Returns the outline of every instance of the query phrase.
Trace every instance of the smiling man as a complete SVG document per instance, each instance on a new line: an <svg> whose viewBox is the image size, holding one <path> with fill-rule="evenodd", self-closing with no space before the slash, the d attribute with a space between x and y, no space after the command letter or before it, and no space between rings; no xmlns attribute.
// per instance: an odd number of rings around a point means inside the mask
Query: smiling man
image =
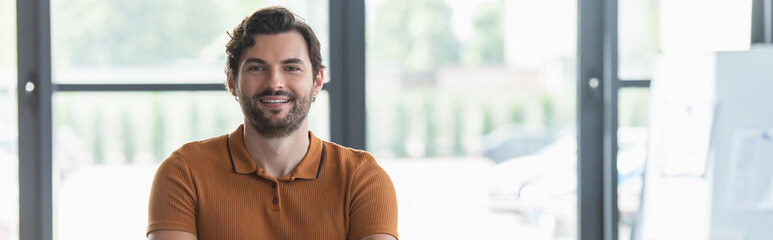
<svg viewBox="0 0 773 240"><path fill-rule="evenodd" d="M309 131L307 114L312 103L322 87L324 75L319 42L310 27L285 8L271 7L257 11L243 20L234 30L225 48L228 55L226 71L228 89L240 105L244 116L244 123L230 134L186 144L171 154L160 166L155 176L150 194L148 238L157 240L178 239L397 239L397 207L394 188L388 176L370 154L320 140Z"/></svg>

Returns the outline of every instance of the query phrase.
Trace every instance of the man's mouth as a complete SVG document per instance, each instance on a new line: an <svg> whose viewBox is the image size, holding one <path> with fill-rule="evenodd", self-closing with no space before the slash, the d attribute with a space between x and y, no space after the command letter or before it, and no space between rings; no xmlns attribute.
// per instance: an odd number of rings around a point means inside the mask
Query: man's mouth
<svg viewBox="0 0 773 240"><path fill-rule="evenodd" d="M289 100L259 100L263 103L268 104L280 104L289 102Z"/></svg>

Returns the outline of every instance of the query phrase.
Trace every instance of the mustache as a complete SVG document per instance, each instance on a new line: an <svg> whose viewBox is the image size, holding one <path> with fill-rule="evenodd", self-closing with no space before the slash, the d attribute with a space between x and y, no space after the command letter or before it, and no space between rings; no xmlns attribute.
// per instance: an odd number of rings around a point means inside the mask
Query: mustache
<svg viewBox="0 0 773 240"><path fill-rule="evenodd" d="M289 100L294 100L298 98L298 95L292 92L290 92L283 90L279 90L275 91L268 89L261 92L257 93L256 93L251 97L253 100L257 100L262 97L271 96L285 96L289 97Z"/></svg>

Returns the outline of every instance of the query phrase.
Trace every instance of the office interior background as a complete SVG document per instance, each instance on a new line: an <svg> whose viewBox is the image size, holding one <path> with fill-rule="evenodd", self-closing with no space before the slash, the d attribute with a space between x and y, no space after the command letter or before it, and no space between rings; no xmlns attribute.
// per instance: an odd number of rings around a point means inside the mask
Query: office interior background
<svg viewBox="0 0 773 240"><path fill-rule="evenodd" d="M266 0L0 0L0 231L0 239L143 239L146 233L148 192L156 167L172 151L184 143L229 133L242 121L239 106L223 88L226 34L244 17L262 6L283 5L303 17L321 39L327 84L309 112L310 129L321 138L371 152L392 178L398 197L400 238L410 239L770 239L773 216L773 147L768 134L773 135L771 31L771 0L369 0L361 1L327 0L270 1Z"/></svg>

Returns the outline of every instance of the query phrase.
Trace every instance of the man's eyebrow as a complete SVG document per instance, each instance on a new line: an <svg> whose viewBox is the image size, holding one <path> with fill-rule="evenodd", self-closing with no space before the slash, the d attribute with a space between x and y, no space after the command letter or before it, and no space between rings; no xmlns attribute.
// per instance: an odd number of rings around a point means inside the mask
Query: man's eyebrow
<svg viewBox="0 0 773 240"><path fill-rule="evenodd" d="M294 64L303 63L303 60L302 60L298 58L290 58L281 61L281 64ZM267 64L267 61L264 60L260 58L249 58L244 61L244 63L250 63Z"/></svg>
<svg viewBox="0 0 773 240"><path fill-rule="evenodd" d="M302 60L298 58L288 58L290 59L286 59L280 62L283 64L294 64L303 63L303 60Z"/></svg>
<svg viewBox="0 0 773 240"><path fill-rule="evenodd" d="M244 63L253 63L266 64L266 61L262 59L258 58L249 58L244 61Z"/></svg>

